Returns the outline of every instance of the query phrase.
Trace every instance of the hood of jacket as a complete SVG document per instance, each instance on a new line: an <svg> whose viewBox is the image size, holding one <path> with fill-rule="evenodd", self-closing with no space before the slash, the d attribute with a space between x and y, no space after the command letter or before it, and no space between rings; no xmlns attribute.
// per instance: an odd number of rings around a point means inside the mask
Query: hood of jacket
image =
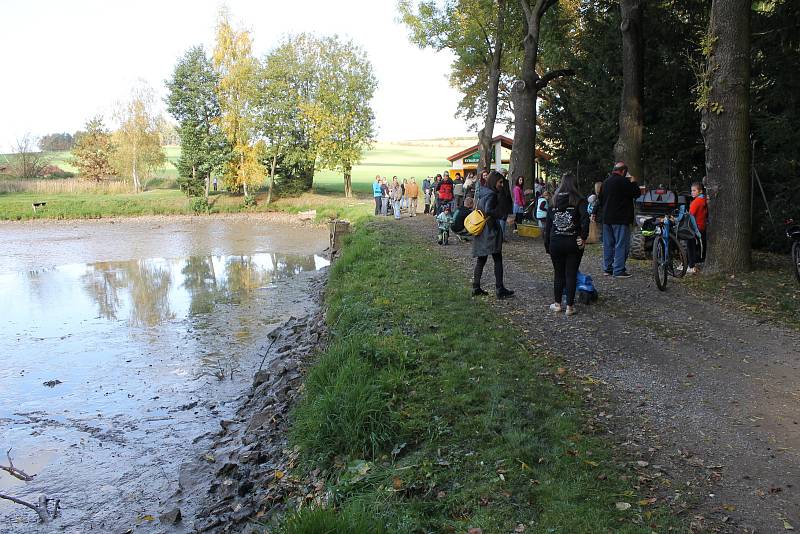
<svg viewBox="0 0 800 534"><path fill-rule="evenodd" d="M486 186L488 187L482 187L478 190L477 194L478 200L483 205L487 199L491 197L497 197L498 192L494 188Z"/></svg>
<svg viewBox="0 0 800 534"><path fill-rule="evenodd" d="M556 209L566 209L570 204L570 197L568 193L558 193L553 200L553 204Z"/></svg>

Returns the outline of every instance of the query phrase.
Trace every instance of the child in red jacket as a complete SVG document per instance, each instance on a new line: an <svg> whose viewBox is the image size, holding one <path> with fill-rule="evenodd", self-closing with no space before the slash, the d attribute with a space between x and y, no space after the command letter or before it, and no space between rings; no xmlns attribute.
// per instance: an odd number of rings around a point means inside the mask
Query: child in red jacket
<svg viewBox="0 0 800 534"><path fill-rule="evenodd" d="M701 234L701 240L702 249L698 250L699 245L696 240L691 240L687 242L688 262L689 267L688 272L693 273L699 272L696 263L704 263L706 254L706 231L708 219L708 209L703 185L699 182L694 182L691 187L691 192L693 199L690 205L689 211L694 217L698 228Z"/></svg>

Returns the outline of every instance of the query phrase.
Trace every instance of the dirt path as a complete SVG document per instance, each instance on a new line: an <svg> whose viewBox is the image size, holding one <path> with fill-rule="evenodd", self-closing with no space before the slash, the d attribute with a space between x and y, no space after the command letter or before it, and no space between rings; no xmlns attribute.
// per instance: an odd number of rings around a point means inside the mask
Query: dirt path
<svg viewBox="0 0 800 534"><path fill-rule="evenodd" d="M599 302L589 307L580 306L578 316L553 315L546 309L552 300L552 266L540 240L516 238L504 247L506 286L515 290L518 298L495 302L498 310L516 323L537 345L565 359L574 374L603 381L614 399L607 414L600 412L601 425L615 432L619 445L629 449L628 455L649 464L639 472L641 483L659 486L659 493L678 509L685 505L695 527L721 531L772 533L800 526L800 334L700 299L677 282L662 293L655 288L647 263L631 262L632 279L620 280L602 276L598 246L588 249L580 269L592 275L601 294ZM452 243L439 249L461 269L467 286L474 263L469 244ZM430 216L400 220L422 239L435 240L435 226ZM489 290L495 286L490 265L484 272L483 287Z"/></svg>

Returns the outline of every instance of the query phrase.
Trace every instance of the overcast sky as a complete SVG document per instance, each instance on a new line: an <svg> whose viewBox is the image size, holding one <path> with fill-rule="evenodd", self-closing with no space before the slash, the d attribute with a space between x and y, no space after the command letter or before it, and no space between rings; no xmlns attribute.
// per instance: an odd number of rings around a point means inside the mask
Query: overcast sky
<svg viewBox="0 0 800 534"><path fill-rule="evenodd" d="M115 103L125 98L137 80L146 80L162 98L165 91L164 82L171 74L177 60L191 45L202 44L211 51L220 0L0 0L0 150L8 150L16 138L26 133L36 135L80 129L89 117L101 113L108 119ZM395 140L470 135L464 122L454 118L458 96L447 80L451 55L416 48L409 43L405 26L395 22L395 0L227 0L234 22L252 30L255 54L261 58L287 33L312 32L320 35L339 34L353 39L366 50L379 82L373 105L380 140Z"/></svg>

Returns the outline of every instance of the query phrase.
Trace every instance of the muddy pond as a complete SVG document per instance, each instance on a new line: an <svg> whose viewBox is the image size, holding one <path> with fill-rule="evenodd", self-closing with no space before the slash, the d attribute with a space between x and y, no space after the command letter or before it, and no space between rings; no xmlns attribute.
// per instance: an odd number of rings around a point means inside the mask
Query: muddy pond
<svg viewBox="0 0 800 534"><path fill-rule="evenodd" d="M42 494L61 499L61 515L50 528L39 526L35 512L0 499L0 531L4 533L41 532L179 532L189 528L190 521L168 529L157 520L176 488L179 464L203 451L204 441L238 405L260 363L270 330L291 315L304 315L312 306L308 287L329 263L321 256L328 243L327 230L256 217L225 217L217 218L152 218L108 221L0 223L0 464L7 464L5 451L10 448L15 466L36 477L25 483L0 470L0 492L33 502Z"/></svg>

